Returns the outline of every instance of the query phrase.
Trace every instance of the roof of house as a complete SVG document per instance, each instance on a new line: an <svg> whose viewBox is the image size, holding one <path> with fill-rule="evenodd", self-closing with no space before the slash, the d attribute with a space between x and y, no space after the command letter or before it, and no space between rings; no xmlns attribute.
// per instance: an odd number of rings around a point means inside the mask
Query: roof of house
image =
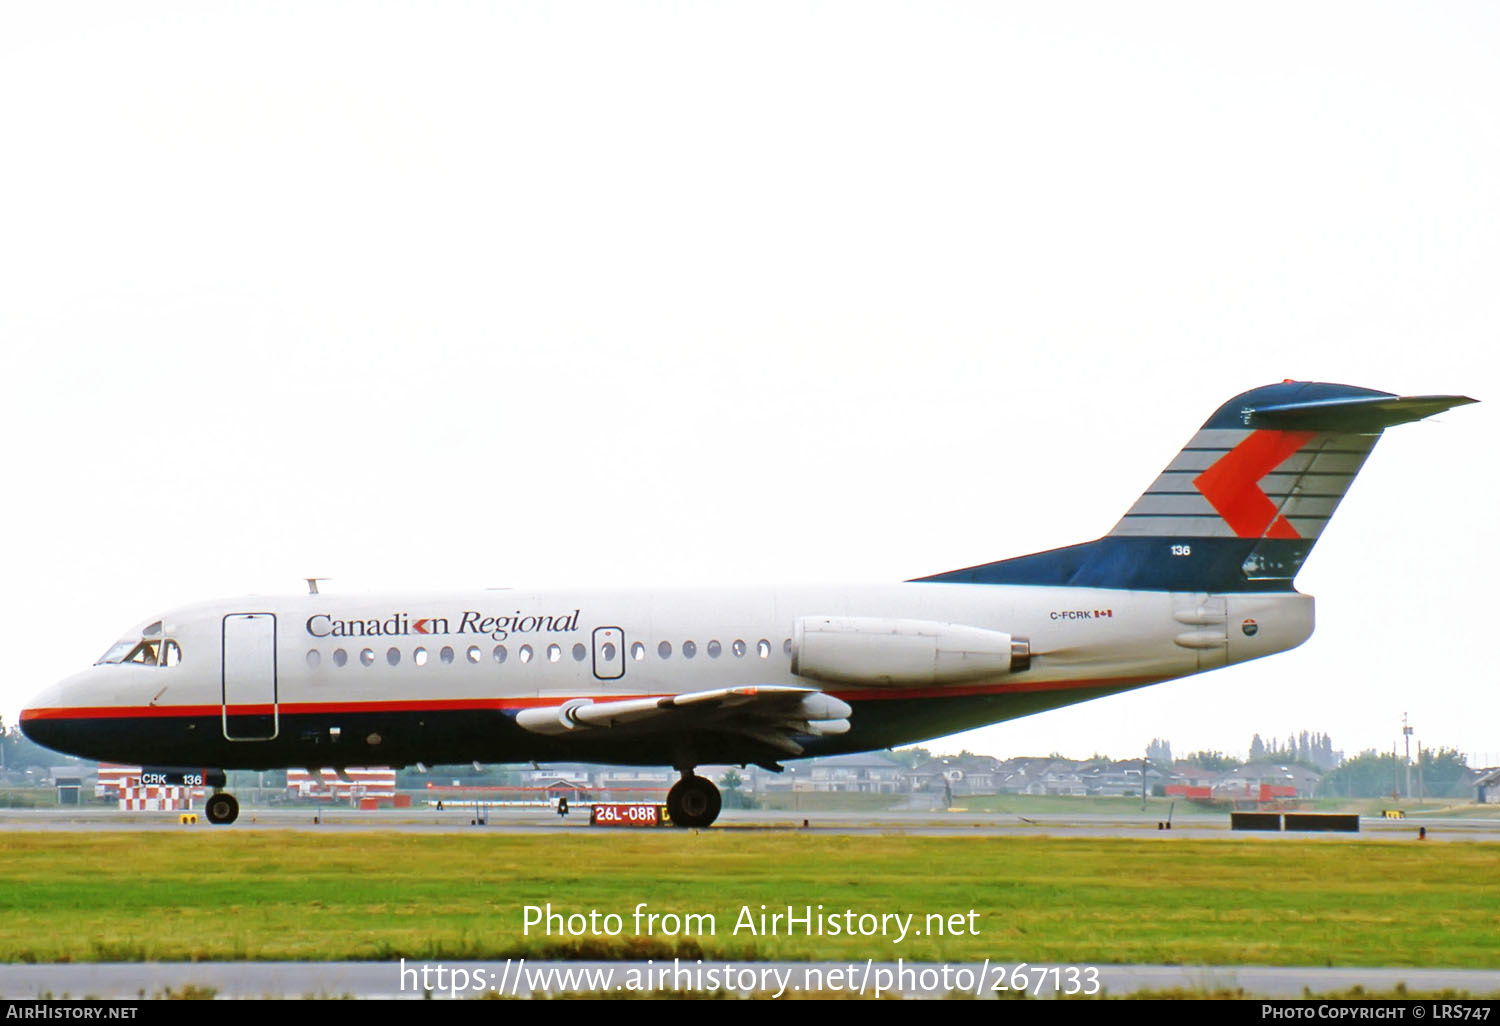
<svg viewBox="0 0 1500 1026"><path fill-rule="evenodd" d="M995 773L1003 767L999 760L988 756L966 754L958 756L947 756L935 758L922 763L912 771L917 774L925 774L940 773L955 769L968 773Z"/></svg>
<svg viewBox="0 0 1500 1026"><path fill-rule="evenodd" d="M1472 786L1488 786L1500 784L1500 767L1480 769L1477 772L1481 775L1472 781Z"/></svg>
<svg viewBox="0 0 1500 1026"><path fill-rule="evenodd" d="M902 765L875 753L855 753L851 754L821 757L812 761L809 768L813 769L826 768L846 769L863 768L874 768L897 771L905 769Z"/></svg>
<svg viewBox="0 0 1500 1026"><path fill-rule="evenodd" d="M1321 779L1321 774L1302 766L1294 764L1282 764L1269 761L1261 761L1236 767L1225 773L1221 779L1225 781L1254 780L1262 781L1271 780L1289 780L1301 783L1314 782Z"/></svg>

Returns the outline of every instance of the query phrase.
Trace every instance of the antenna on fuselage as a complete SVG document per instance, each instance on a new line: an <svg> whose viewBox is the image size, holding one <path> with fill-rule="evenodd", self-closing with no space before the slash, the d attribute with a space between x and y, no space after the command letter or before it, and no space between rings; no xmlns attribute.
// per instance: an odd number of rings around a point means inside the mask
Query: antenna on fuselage
<svg viewBox="0 0 1500 1026"><path fill-rule="evenodd" d="M308 586L310 595L319 595L318 582L329 580L329 578L315 577L304 578Z"/></svg>

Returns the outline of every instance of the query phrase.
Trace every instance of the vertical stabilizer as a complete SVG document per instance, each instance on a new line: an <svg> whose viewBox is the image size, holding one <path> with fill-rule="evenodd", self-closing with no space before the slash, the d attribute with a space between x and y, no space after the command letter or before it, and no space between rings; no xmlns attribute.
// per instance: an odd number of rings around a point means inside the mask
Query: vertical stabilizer
<svg viewBox="0 0 1500 1026"><path fill-rule="evenodd" d="M1287 590L1386 427L1419 419L1474 400L1459 396L1404 397L1347 385L1287 381L1246 392L1218 408L1104 539L938 575L922 580L982 583L1022 583L1197 592Z"/></svg>

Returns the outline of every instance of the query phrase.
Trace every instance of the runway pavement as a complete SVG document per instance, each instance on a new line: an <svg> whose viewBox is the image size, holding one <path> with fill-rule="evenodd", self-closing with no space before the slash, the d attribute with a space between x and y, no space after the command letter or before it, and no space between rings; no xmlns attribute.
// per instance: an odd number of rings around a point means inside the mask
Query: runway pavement
<svg viewBox="0 0 1500 1026"><path fill-rule="evenodd" d="M229 998L470 998L584 992L618 994L690 991L785 997L811 993L940 997L959 992L982 998L1014 997L1021 988L1031 997L1122 995L1142 991L1185 990L1265 998L1300 998L1307 994L1343 993L1355 987L1380 994L1402 987L1415 992L1455 992L1477 997L1500 996L1500 970L1131 965L1066 966L995 963L823 963L689 961L667 962L406 962L77 963L0 965L0 998L121 999L190 996Z"/></svg>
<svg viewBox="0 0 1500 1026"><path fill-rule="evenodd" d="M725 810L712 831L789 831L862 835L892 833L926 836L1040 836L1119 837L1168 842L1177 838L1334 839L1348 841L1418 841L1420 828L1426 827L1426 842L1500 842L1500 819L1428 816L1399 820L1362 818L1359 833L1231 832L1227 813L1178 815L1169 830L1159 829L1157 816L1109 814L1018 814L991 812L889 812ZM176 812L122 812L107 808L0 810L0 830L91 831L148 830L254 830L448 832L545 833L609 829L589 826L587 809L577 808L565 818L543 808L482 808L449 802L441 812L430 808L356 810L343 806L324 808L286 807L242 809L238 822L228 826L180 824Z"/></svg>

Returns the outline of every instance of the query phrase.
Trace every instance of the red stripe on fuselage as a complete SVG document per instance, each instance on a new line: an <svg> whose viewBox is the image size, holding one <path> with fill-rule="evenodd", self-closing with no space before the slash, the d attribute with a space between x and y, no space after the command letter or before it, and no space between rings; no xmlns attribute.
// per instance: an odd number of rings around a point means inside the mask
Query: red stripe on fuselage
<svg viewBox="0 0 1500 1026"><path fill-rule="evenodd" d="M615 694L436 700L349 702L281 703L273 709L283 716L327 714L402 712L435 712L477 710L504 711L559 705L580 698L601 702L670 697L665 694L641 695ZM957 697L991 694L1024 693L1106 687L1124 688L1158 681L1158 677L1121 677L1115 678L988 684L910 689L881 688L826 692L832 696L849 702L862 701ZM43 708L22 710L21 721L157 718L216 717L225 711L221 705L167 705ZM273 705L230 706L230 715L272 715Z"/></svg>
<svg viewBox="0 0 1500 1026"><path fill-rule="evenodd" d="M515 699L475 699L322 703L281 703L277 706L266 704L256 706L238 705L230 706L230 715L269 715L278 710L283 715L362 712L399 712L497 710L559 704L567 698L519 698ZM121 706L31 709L22 711L21 721L36 719L178 718L185 717L218 716L225 710L219 705Z"/></svg>

